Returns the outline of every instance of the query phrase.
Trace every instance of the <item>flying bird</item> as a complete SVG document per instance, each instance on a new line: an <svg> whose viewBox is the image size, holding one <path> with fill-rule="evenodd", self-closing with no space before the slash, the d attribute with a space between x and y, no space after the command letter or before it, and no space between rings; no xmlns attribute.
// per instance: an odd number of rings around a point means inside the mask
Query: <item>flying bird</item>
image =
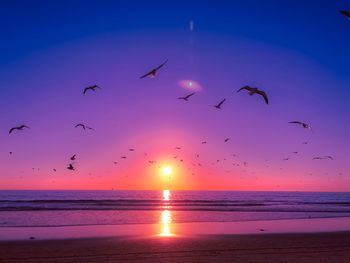
<svg viewBox="0 0 350 263"><path fill-rule="evenodd" d="M301 126L306 129L311 129L311 126L310 125L303 122L297 121L291 121L287 123L302 125Z"/></svg>
<svg viewBox="0 0 350 263"><path fill-rule="evenodd" d="M216 105L213 106L217 108L217 109L221 109L222 105L226 100L227 99L224 99L221 101Z"/></svg>
<svg viewBox="0 0 350 263"><path fill-rule="evenodd" d="M189 94L183 97L179 97L176 99L181 99L185 101L188 101L189 98L195 94L196 93L192 93L190 94Z"/></svg>
<svg viewBox="0 0 350 263"><path fill-rule="evenodd" d="M161 68L167 63L168 59L166 59L166 61L162 63L162 64L157 67L153 69L147 73L140 77L140 79L142 79L148 76L152 76L150 77L155 78L159 69Z"/></svg>
<svg viewBox="0 0 350 263"><path fill-rule="evenodd" d="M227 138L223 141L226 142L227 142L231 139L229 138Z"/></svg>
<svg viewBox="0 0 350 263"><path fill-rule="evenodd" d="M85 129L94 130L94 129L88 126L87 126L84 124L78 123L80 124L75 125L76 129L78 127L82 127L85 131Z"/></svg>
<svg viewBox="0 0 350 263"><path fill-rule="evenodd" d="M19 125L21 126L14 127L9 130L9 134L10 134L15 130L23 130L25 128L30 128L28 126L24 125Z"/></svg>
<svg viewBox="0 0 350 263"><path fill-rule="evenodd" d="M72 161L76 160L76 154L74 154L71 158L70 156L70 160L74 160Z"/></svg>
<svg viewBox="0 0 350 263"><path fill-rule="evenodd" d="M342 10L338 11L343 15L349 19L350 19L350 12L348 11Z"/></svg>
<svg viewBox="0 0 350 263"><path fill-rule="evenodd" d="M264 100L266 104L269 104L269 102L266 92L263 91L257 88L255 88L251 87L247 85L243 87L238 90L237 92L240 92L242 90L247 90L249 95L251 96L255 94L257 94L263 97Z"/></svg>
<svg viewBox="0 0 350 263"><path fill-rule="evenodd" d="M97 85L92 85L94 86L89 86L84 88L83 93L83 94L87 94L85 93L89 90L96 91L98 89L102 89Z"/></svg>
<svg viewBox="0 0 350 263"><path fill-rule="evenodd" d="M72 164L68 164L70 165L66 168L69 170L75 170L75 169Z"/></svg>

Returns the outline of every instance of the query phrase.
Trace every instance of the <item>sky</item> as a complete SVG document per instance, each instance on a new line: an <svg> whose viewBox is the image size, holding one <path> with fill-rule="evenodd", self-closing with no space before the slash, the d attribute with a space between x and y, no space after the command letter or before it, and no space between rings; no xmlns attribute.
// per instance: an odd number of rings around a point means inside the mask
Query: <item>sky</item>
<svg viewBox="0 0 350 263"><path fill-rule="evenodd" d="M350 191L349 141L350 85L350 20L340 14L338 10L350 10L350 1L257 1L151 1L73 1L1 1L0 16L0 101L0 189L149 189L287 191ZM267 106L259 95L250 96L245 92L235 92L246 85L260 88L268 94L270 102ZM156 78L138 78L167 60ZM9 134L9 129L23 123L31 128ZM312 125L312 131L287 122L296 120ZM101 89L83 94L83 88L97 84ZM84 130L74 126L82 122L95 130ZM313 160L314 156L333 156L334 160ZM171 176L163 176L162 169L168 166L172 168ZM196 93L187 101L176 99L192 92ZM220 110L212 107L224 98L225 102ZM71 162L76 171L66 169ZM76 153L76 161L69 160Z"/></svg>

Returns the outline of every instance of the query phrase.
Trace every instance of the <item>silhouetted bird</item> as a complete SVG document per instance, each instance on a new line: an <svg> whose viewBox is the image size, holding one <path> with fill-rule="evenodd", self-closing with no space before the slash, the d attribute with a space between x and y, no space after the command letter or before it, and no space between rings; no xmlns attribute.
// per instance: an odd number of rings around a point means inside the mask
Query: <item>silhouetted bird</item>
<svg viewBox="0 0 350 263"><path fill-rule="evenodd" d="M207 141L203 141L200 143L204 144L207 144Z"/></svg>
<svg viewBox="0 0 350 263"><path fill-rule="evenodd" d="M135 149L131 148L130 147L129 151L135 151Z"/></svg>
<svg viewBox="0 0 350 263"><path fill-rule="evenodd" d="M122 159L126 159L128 157L124 156L121 156Z"/></svg>
<svg viewBox="0 0 350 263"><path fill-rule="evenodd" d="M12 151L10 151L9 154L12 155Z"/></svg>
<svg viewBox="0 0 350 263"><path fill-rule="evenodd" d="M30 128L28 126L24 125L19 125L21 126L14 127L9 130L9 134L10 134L15 130L23 130L25 128Z"/></svg>
<svg viewBox="0 0 350 263"><path fill-rule="evenodd" d="M327 158L331 160L333 160L335 159L331 156L325 156L323 157Z"/></svg>
<svg viewBox="0 0 350 263"><path fill-rule="evenodd" d="M247 90L249 95L251 95L251 96L255 94L261 95L263 97L266 104L269 104L269 101L267 95L264 91L257 89L259 88L254 88L249 86L245 86L241 88L236 92L240 92L242 90Z"/></svg>
<svg viewBox="0 0 350 263"><path fill-rule="evenodd" d="M293 124L298 124L302 126L302 127L307 129L311 129L311 126L310 125L303 122L297 121L289 121L291 122L287 122Z"/></svg>
<svg viewBox="0 0 350 263"><path fill-rule="evenodd" d="M217 108L217 109L221 109L222 106L226 99L224 99L221 101L216 105L213 106Z"/></svg>
<svg viewBox="0 0 350 263"><path fill-rule="evenodd" d="M54 167L53 171L56 172L57 171Z"/></svg>
<svg viewBox="0 0 350 263"><path fill-rule="evenodd" d="M70 165L66 168L69 170L75 170L75 169L72 164L68 164Z"/></svg>
<svg viewBox="0 0 350 263"><path fill-rule="evenodd" d="M157 67L153 69L147 73L140 77L140 79L142 79L148 76L151 76L152 78L156 77L158 70L161 68L167 63L168 59L166 61Z"/></svg>
<svg viewBox="0 0 350 263"><path fill-rule="evenodd" d="M290 160L290 158L284 158L283 160L288 161L286 160Z"/></svg>
<svg viewBox="0 0 350 263"><path fill-rule="evenodd" d="M97 89L101 89L99 86L95 85L91 86L89 86L85 88L84 87L83 94L87 94L85 93L89 90L96 91Z"/></svg>
<svg viewBox="0 0 350 263"><path fill-rule="evenodd" d="M70 160L74 160L72 161L76 160L76 154L74 154L71 158L70 156Z"/></svg>
<svg viewBox="0 0 350 263"><path fill-rule="evenodd" d="M82 127L85 131L85 129L94 130L94 129L90 127L80 123L74 126L77 127Z"/></svg>
<svg viewBox="0 0 350 263"><path fill-rule="evenodd" d="M338 11L343 15L349 19L350 19L350 12L348 11L342 10Z"/></svg>
<svg viewBox="0 0 350 263"><path fill-rule="evenodd" d="M196 93L192 93L188 95L183 97L179 97L176 99L181 99L187 101L188 101L189 98L195 94Z"/></svg>
<svg viewBox="0 0 350 263"><path fill-rule="evenodd" d="M226 142L227 142L231 139L229 138L227 138L223 141Z"/></svg>

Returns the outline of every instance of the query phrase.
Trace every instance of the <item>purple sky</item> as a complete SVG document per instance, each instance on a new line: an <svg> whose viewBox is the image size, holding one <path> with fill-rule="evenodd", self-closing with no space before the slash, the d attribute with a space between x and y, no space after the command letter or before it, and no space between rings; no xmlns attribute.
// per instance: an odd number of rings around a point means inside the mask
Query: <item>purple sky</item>
<svg viewBox="0 0 350 263"><path fill-rule="evenodd" d="M305 190L348 191L350 187L348 156L350 152L349 94L348 85L350 78L311 55L297 49L256 38L206 30L194 20L194 32L189 31L189 20L179 27L154 27L97 33L44 47L0 65L1 86L0 125L0 189L7 189L140 189L162 188L166 183L157 177L160 166L169 165L174 167L173 189ZM245 92L235 93L243 85L255 86L267 91L271 104L266 106L260 96L249 97ZM201 87L188 102L175 99L192 92L179 85L181 80L195 80ZM169 60L155 79L147 78L140 80L140 76L165 60ZM305 121L313 127L313 132L287 122L294 120ZM77 153L76 171L68 171L69 157ZM10 127L27 124L31 129L7 134ZM83 87L98 84L102 89L82 95ZM74 127L78 122L93 127L96 131L82 130ZM314 156L332 155L334 160L311 160ZM212 106L226 97L222 110L217 110ZM157 164L149 165L148 160L158 160ZM226 137L232 138L228 143L223 142ZM136 148L135 152L129 152L128 148ZM120 156L128 156L125 161ZM308 140L307 146L301 143Z"/></svg>

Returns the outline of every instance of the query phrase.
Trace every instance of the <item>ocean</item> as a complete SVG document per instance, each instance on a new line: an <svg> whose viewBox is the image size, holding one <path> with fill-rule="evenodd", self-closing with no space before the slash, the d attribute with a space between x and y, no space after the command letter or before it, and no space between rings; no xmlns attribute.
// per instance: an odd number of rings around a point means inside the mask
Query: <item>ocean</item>
<svg viewBox="0 0 350 263"><path fill-rule="evenodd" d="M99 225L148 224L158 223L162 214L171 212L171 219L173 223L205 222L225 222L309 218L350 217L350 193L340 192L336 193L316 192L263 192L229 191L120 191L116 190L104 191L95 191L45 190L41 191L17 190L12 191L2 190L0 194L0 227L60 226Z"/></svg>

